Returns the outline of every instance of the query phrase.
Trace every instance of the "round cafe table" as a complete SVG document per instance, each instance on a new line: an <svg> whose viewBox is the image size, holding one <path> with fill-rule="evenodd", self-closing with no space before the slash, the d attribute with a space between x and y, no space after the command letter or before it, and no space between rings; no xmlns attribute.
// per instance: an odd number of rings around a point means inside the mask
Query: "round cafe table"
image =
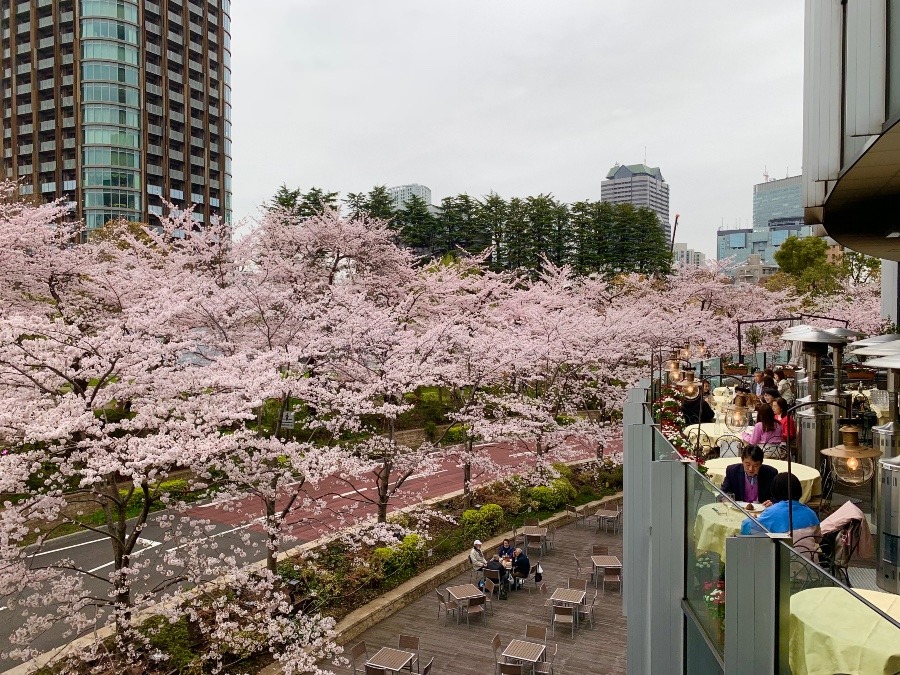
<svg viewBox="0 0 900 675"><path fill-rule="evenodd" d="M791 466L792 473L799 479L802 487L802 495L800 501L805 504L812 496L821 494L821 475L817 469L793 462ZM726 457L708 460L704 463L708 471L707 476L717 487L721 487L724 480L727 466L741 462L740 458L734 457ZM765 459L763 463L773 467L780 473L787 471L787 461Z"/></svg>
<svg viewBox="0 0 900 675"><path fill-rule="evenodd" d="M836 673L884 674L891 675L900 671L900 630L884 619L843 589L835 587L805 589L793 595L790 601L790 636L789 661L793 675L832 675ZM882 592L854 589L857 593L896 621L900 623L900 596Z"/></svg>
<svg viewBox="0 0 900 675"><path fill-rule="evenodd" d="M697 552L713 552L718 554L721 560L725 560L725 538L740 535L741 524L748 516L745 512L724 502L716 502L699 507L694 525L694 535Z"/></svg>

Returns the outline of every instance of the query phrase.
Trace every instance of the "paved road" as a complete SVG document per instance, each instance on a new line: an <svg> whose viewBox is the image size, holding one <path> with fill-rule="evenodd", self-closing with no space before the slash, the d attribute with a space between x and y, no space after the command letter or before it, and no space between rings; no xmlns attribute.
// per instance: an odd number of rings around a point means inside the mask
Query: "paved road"
<svg viewBox="0 0 900 675"><path fill-rule="evenodd" d="M301 511L292 513L287 522L286 531L293 541L286 542L284 549L316 539L362 517L374 516L377 508L372 504L360 501L354 487L367 496L374 495L374 487L364 481L355 481L352 487L333 476L306 493L310 498L322 500L328 508L317 514ZM262 504L252 497L236 500L215 500L193 506L187 513L192 518L208 520L210 525L206 533L207 543L215 543L220 552L256 545L261 548L265 539ZM107 539L94 532L82 532L52 540L40 551L35 552L34 559L37 564L47 564L70 559L77 568L105 578L113 566L111 549ZM409 477L391 510L462 489L462 469L445 460L434 474ZM161 520L171 516L170 512L162 511L152 515L137 547L141 555L151 555L159 559L162 552L179 548L173 543L165 541L165 529L159 525ZM498 466L510 467L529 463L532 458L527 446L503 443L485 447ZM0 652L5 650L10 635L21 623L21 617L9 608L0 606ZM44 652L66 643L72 638L64 638L62 627L58 626L40 637L33 645ZM140 585L142 589L163 581L163 575L151 567L147 571L151 577ZM87 586L96 593L106 593L107 585L98 580L88 579ZM585 447L574 459L593 457L593 449ZM0 659L0 673L17 664L13 661ZM490 481L494 475L473 476L474 484ZM621 450L620 440L607 449L607 454Z"/></svg>

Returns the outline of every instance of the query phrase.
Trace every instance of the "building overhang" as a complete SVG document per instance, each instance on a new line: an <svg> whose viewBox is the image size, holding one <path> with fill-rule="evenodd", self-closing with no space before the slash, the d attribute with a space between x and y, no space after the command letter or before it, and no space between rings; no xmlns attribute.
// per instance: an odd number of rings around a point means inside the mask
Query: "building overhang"
<svg viewBox="0 0 900 675"><path fill-rule="evenodd" d="M807 223L819 222L833 239L847 248L880 258L900 261L900 124L900 120L892 120L882 133L838 179L827 196L824 206L807 208L805 214Z"/></svg>

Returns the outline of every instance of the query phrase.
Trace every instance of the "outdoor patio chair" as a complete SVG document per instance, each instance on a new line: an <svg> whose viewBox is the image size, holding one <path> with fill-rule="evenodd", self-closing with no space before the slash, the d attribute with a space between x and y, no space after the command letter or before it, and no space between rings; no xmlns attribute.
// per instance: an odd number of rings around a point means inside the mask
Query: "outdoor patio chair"
<svg viewBox="0 0 900 675"><path fill-rule="evenodd" d="M576 568L576 578L581 578L581 575L584 574L588 577L592 574L592 565L588 565L580 560L577 556L572 556L575 558Z"/></svg>
<svg viewBox="0 0 900 675"><path fill-rule="evenodd" d="M363 665L367 656L367 649L364 641L360 641L351 649L351 659L354 675L355 675L360 668L357 664L360 657L363 657Z"/></svg>
<svg viewBox="0 0 900 675"><path fill-rule="evenodd" d="M524 519L524 526L529 527L529 526L538 527L540 524L539 519L535 517L528 517Z"/></svg>
<svg viewBox="0 0 900 675"><path fill-rule="evenodd" d="M617 507L617 513L612 523L614 533L620 533L622 530L622 523L624 510L622 506Z"/></svg>
<svg viewBox="0 0 900 675"><path fill-rule="evenodd" d="M605 555L609 555L609 547L605 545L592 545L592 556Z"/></svg>
<svg viewBox="0 0 900 675"><path fill-rule="evenodd" d="M485 580L484 593L487 607L490 609L490 613L493 614L492 597L495 591L498 587L498 584L496 584L489 578Z"/></svg>
<svg viewBox="0 0 900 675"><path fill-rule="evenodd" d="M550 600L550 594L547 588L546 583L541 583L540 588L540 593L544 600L544 606L550 609L553 605L553 601ZM552 619L552 609L550 613Z"/></svg>
<svg viewBox="0 0 900 675"><path fill-rule="evenodd" d="M552 652L547 648L548 658L543 661L539 661L534 664L534 673L538 673L542 675L552 675L553 671L553 662L558 652L558 644L554 642Z"/></svg>
<svg viewBox="0 0 900 675"><path fill-rule="evenodd" d="M538 535L531 535L525 534L525 554L531 557L530 553L536 550L538 559L540 559L544 549L542 538Z"/></svg>
<svg viewBox="0 0 900 675"><path fill-rule="evenodd" d="M586 620L590 622L591 628L593 628L594 609L598 596L596 589L595 592L589 603L582 604L577 608L579 613L579 620L582 622Z"/></svg>
<svg viewBox="0 0 900 675"><path fill-rule="evenodd" d="M458 610L458 606L455 600L450 599L446 593L439 589L435 590L438 600L438 619L440 618L441 610L443 609L445 613L445 624L447 616L451 613L456 614Z"/></svg>
<svg viewBox="0 0 900 675"><path fill-rule="evenodd" d="M432 657L422 670L422 675L430 675L430 672L434 662L434 657Z"/></svg>
<svg viewBox="0 0 900 675"><path fill-rule="evenodd" d="M468 603L465 608L467 625L470 627L470 615L480 616L483 624L485 624L486 614L486 597L483 595L469 599Z"/></svg>
<svg viewBox="0 0 900 675"><path fill-rule="evenodd" d="M817 512L820 520L822 520L830 513L835 483L835 474L830 468L827 458L823 458L820 470L822 489L821 494L813 497L807 502L807 506Z"/></svg>
<svg viewBox="0 0 900 675"><path fill-rule="evenodd" d="M523 675L523 663L509 663L501 662L497 664L498 666L500 675Z"/></svg>
<svg viewBox="0 0 900 675"><path fill-rule="evenodd" d="M500 638L499 633L494 635L491 643L494 655L495 669L495 673L497 673L499 665L502 661L501 650L502 643Z"/></svg>
<svg viewBox="0 0 900 675"><path fill-rule="evenodd" d="M555 537L557 529L555 525L549 525L547 535L545 539L546 543L546 547L547 551L553 548L554 542Z"/></svg>
<svg viewBox="0 0 900 675"><path fill-rule="evenodd" d="M617 505L616 510L597 510L598 524L598 533L602 526L606 532L608 532L611 524L613 527L613 531L615 531L616 520L621 512L621 508Z"/></svg>
<svg viewBox="0 0 900 675"><path fill-rule="evenodd" d="M513 528L512 532L512 536L511 540L514 547L517 547L524 544L524 534L518 532L516 528Z"/></svg>
<svg viewBox="0 0 900 675"><path fill-rule="evenodd" d="M783 459L781 449L783 444L780 442L773 442L761 444L760 446L764 453L764 457L772 459ZM784 451L786 454L786 444L784 447Z"/></svg>
<svg viewBox="0 0 900 675"><path fill-rule="evenodd" d="M544 643L546 646L547 632L547 626L538 626L530 624L526 624L525 629L525 641L538 641Z"/></svg>
<svg viewBox="0 0 900 675"><path fill-rule="evenodd" d="M581 590L587 592L587 580L578 578L568 577L568 589L574 589Z"/></svg>
<svg viewBox="0 0 900 675"><path fill-rule="evenodd" d="M484 569L484 577L486 581L490 580L494 582L495 586L499 586L500 582L500 578L501 574L499 570Z"/></svg>
<svg viewBox="0 0 900 675"><path fill-rule="evenodd" d="M608 567L610 568L604 568L604 572L602 580L602 588L604 595L607 582L608 583L618 583L620 596L622 591L622 585L621 568Z"/></svg>
<svg viewBox="0 0 900 675"><path fill-rule="evenodd" d="M727 434L718 438L717 444L719 448L719 454L720 458L731 457L740 457L744 443L738 436Z"/></svg>
<svg viewBox="0 0 900 675"><path fill-rule="evenodd" d="M410 672L412 672L414 665L417 673L419 671L420 663L420 655L419 646L420 640L418 636L399 634L398 649L415 653L415 655L408 665Z"/></svg>
<svg viewBox="0 0 900 675"><path fill-rule="evenodd" d="M374 667L375 666L365 665L365 675L388 675L388 671L386 669Z"/></svg>
<svg viewBox="0 0 900 675"><path fill-rule="evenodd" d="M553 613L551 621L551 626L554 637L557 624L564 625L569 625L571 628L571 635L574 639L574 628L575 624L574 609L572 606L564 606L554 605L552 609Z"/></svg>

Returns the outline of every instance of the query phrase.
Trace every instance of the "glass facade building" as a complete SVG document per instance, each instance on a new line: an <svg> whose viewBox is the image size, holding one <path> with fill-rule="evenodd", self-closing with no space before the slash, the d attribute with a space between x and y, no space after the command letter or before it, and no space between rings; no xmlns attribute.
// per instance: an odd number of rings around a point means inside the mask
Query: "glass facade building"
<svg viewBox="0 0 900 675"><path fill-rule="evenodd" d="M803 219L802 192L802 176L798 175L781 179L771 180L755 185L753 189L753 228L766 228L771 220L792 218Z"/></svg>
<svg viewBox="0 0 900 675"><path fill-rule="evenodd" d="M150 223L163 212L165 200L180 209L195 204L194 219L201 224L216 216L231 220L230 0L34 0L28 1L0 0L0 69L3 73L0 110L0 176L21 181L21 194L33 194L46 200L67 197L90 230L117 218Z"/></svg>

